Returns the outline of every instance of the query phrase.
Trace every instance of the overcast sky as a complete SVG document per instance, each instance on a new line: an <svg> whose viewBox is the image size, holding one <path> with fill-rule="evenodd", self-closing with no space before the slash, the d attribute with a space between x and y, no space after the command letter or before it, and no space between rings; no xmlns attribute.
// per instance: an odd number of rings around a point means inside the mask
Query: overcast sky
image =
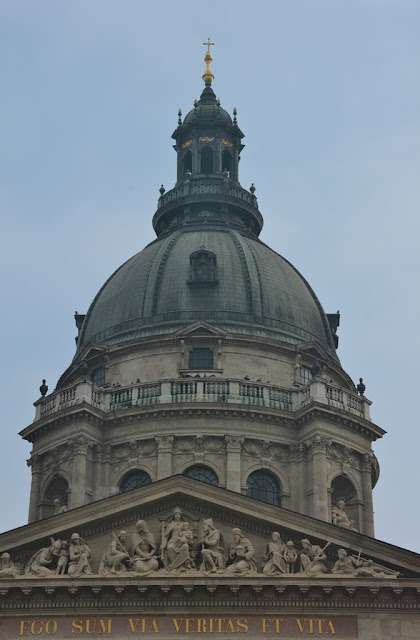
<svg viewBox="0 0 420 640"><path fill-rule="evenodd" d="M382 470L374 495L376 534L380 539L420 552L418 495L419 423L414 413L420 390L419 290L420 62L420 2L405 0L238 0L205 2L163 0L0 0L0 176L2 332L0 532L26 523L30 492L29 447L16 433L32 422L41 378L46 378L51 391L74 355L74 310L84 313L103 282L122 263L154 238L151 222L162 182L168 190L175 182L176 159L170 136L176 127L179 106L185 114L202 91L204 40L212 39L214 89L226 111L238 110L238 122L245 135L239 178L246 189L254 182L265 224L260 238L293 263L311 284L327 312L341 311L339 358L352 379L365 378L373 421L389 433L373 446Z"/></svg>

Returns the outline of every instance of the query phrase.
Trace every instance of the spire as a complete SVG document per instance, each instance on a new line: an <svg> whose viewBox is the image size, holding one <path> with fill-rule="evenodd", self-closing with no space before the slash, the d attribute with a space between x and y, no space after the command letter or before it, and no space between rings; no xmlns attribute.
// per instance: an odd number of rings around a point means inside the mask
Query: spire
<svg viewBox="0 0 420 640"><path fill-rule="evenodd" d="M202 44L208 47L207 51L205 55L204 60L206 64L206 70L202 77L203 80L206 85L210 85L214 79L214 75L211 70L210 65L212 61L212 57L210 51L210 46L214 46L214 43L210 42L210 38L208 38L208 42Z"/></svg>

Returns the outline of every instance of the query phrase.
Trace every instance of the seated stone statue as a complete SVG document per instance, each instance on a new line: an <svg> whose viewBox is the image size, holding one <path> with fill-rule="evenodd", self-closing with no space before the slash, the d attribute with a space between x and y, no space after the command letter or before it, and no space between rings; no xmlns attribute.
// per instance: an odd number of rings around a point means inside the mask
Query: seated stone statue
<svg viewBox="0 0 420 640"><path fill-rule="evenodd" d="M334 565L332 569L332 573L336 574L349 575L354 575L358 564L357 558L353 556L348 556L347 551L343 549L339 549L337 552L338 558Z"/></svg>
<svg viewBox="0 0 420 640"><path fill-rule="evenodd" d="M356 532L358 530L354 526L354 520L350 520L344 511L345 503L344 499L339 499L336 505L333 506L331 511L332 519L332 523L343 528L351 530Z"/></svg>
<svg viewBox="0 0 420 640"><path fill-rule="evenodd" d="M56 566L56 557L55 553L61 549L61 540L55 540L50 537L51 543L50 547L45 547L33 554L25 568L25 575L45 577L55 574Z"/></svg>
<svg viewBox="0 0 420 640"><path fill-rule="evenodd" d="M276 532L272 532L272 540L265 545L263 557L263 572L265 575L272 576L280 575L286 573L286 563L283 556L285 548L285 545L281 539L280 533Z"/></svg>
<svg viewBox="0 0 420 640"><path fill-rule="evenodd" d="M89 547L81 538L78 533L73 533L71 536L71 542L69 548L69 555L68 576L77 577L92 574L92 568L90 564L90 560L91 552Z"/></svg>
<svg viewBox="0 0 420 640"><path fill-rule="evenodd" d="M63 513L67 511L67 509L66 505L62 505L61 502L60 498L56 497L53 501L54 505L54 515L57 515Z"/></svg>
<svg viewBox="0 0 420 640"><path fill-rule="evenodd" d="M227 572L236 575L244 575L256 572L257 568L254 558L254 550L250 540L244 537L239 528L232 529L233 541L229 552L230 564L227 568Z"/></svg>
<svg viewBox="0 0 420 640"><path fill-rule="evenodd" d="M170 572L178 572L187 570L191 570L194 566L194 557L191 550L193 539L193 535L187 522L183 521L181 508L176 507L173 512L173 518L166 527L163 525L161 549L164 568Z"/></svg>
<svg viewBox="0 0 420 640"><path fill-rule="evenodd" d="M168 556L170 553L174 559L165 567L164 571L168 573L178 573L192 570L195 566L193 552L192 554L193 534L187 522L183 522L180 529L177 528L168 545Z"/></svg>
<svg viewBox="0 0 420 640"><path fill-rule="evenodd" d="M139 520L136 524L136 530L132 537L132 550L131 569L133 574L145 576L158 569L158 560L156 554L156 546L153 534L148 529L144 520Z"/></svg>
<svg viewBox="0 0 420 640"><path fill-rule="evenodd" d="M127 535L126 531L120 531L118 535L112 533L112 540L104 554L100 562L98 572L99 574L104 576L113 575L118 575L127 571L127 567L130 562L130 558L125 546Z"/></svg>
<svg viewBox="0 0 420 640"><path fill-rule="evenodd" d="M20 572L17 566L13 562L9 553L5 552L0 557L0 579L14 578L18 576Z"/></svg>
<svg viewBox="0 0 420 640"><path fill-rule="evenodd" d="M227 559L227 552L223 537L220 531L215 528L212 518L210 518L203 521L203 536L199 541L201 548L202 561L199 569L206 575L210 573L222 572L224 571Z"/></svg>
<svg viewBox="0 0 420 640"><path fill-rule="evenodd" d="M328 569L326 565L326 554L324 553L330 542L323 549L317 545L312 545L308 539L304 539L300 541L303 549L300 555L300 573L305 573L310 576L315 576L328 573Z"/></svg>

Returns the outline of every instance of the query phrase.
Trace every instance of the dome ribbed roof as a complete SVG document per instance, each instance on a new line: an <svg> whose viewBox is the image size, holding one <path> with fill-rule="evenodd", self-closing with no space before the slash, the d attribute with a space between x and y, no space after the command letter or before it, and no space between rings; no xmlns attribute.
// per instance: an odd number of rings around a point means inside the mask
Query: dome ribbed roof
<svg viewBox="0 0 420 640"><path fill-rule="evenodd" d="M317 341L333 358L337 359L327 318L318 300L306 281L291 264L256 238L232 229L187 227L160 237L121 266L109 279L96 296L85 318L78 342L78 354L90 341L110 345L139 338L173 333L198 319L209 322L231 333L264 337L294 344ZM210 286L189 283L191 270L190 255L199 250L211 251L216 257L217 282Z"/></svg>

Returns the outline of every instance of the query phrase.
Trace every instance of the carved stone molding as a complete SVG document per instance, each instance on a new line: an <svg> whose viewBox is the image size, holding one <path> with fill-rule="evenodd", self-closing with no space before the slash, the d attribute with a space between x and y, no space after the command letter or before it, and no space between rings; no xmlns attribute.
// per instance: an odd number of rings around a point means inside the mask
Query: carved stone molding
<svg viewBox="0 0 420 640"><path fill-rule="evenodd" d="M89 447L93 446L93 443L88 440L85 436L81 435L78 435L73 441L73 445L74 455L87 455L87 454Z"/></svg>
<svg viewBox="0 0 420 640"><path fill-rule="evenodd" d="M300 462L305 460L306 458L306 452L305 447L303 443L298 443L300 444L291 444L289 447L289 461L292 462Z"/></svg>
<svg viewBox="0 0 420 640"><path fill-rule="evenodd" d="M312 454L316 454L320 453L325 455L327 451L327 447L331 445L332 441L329 439L319 435L317 435L310 440L306 442L307 447L312 449Z"/></svg>

